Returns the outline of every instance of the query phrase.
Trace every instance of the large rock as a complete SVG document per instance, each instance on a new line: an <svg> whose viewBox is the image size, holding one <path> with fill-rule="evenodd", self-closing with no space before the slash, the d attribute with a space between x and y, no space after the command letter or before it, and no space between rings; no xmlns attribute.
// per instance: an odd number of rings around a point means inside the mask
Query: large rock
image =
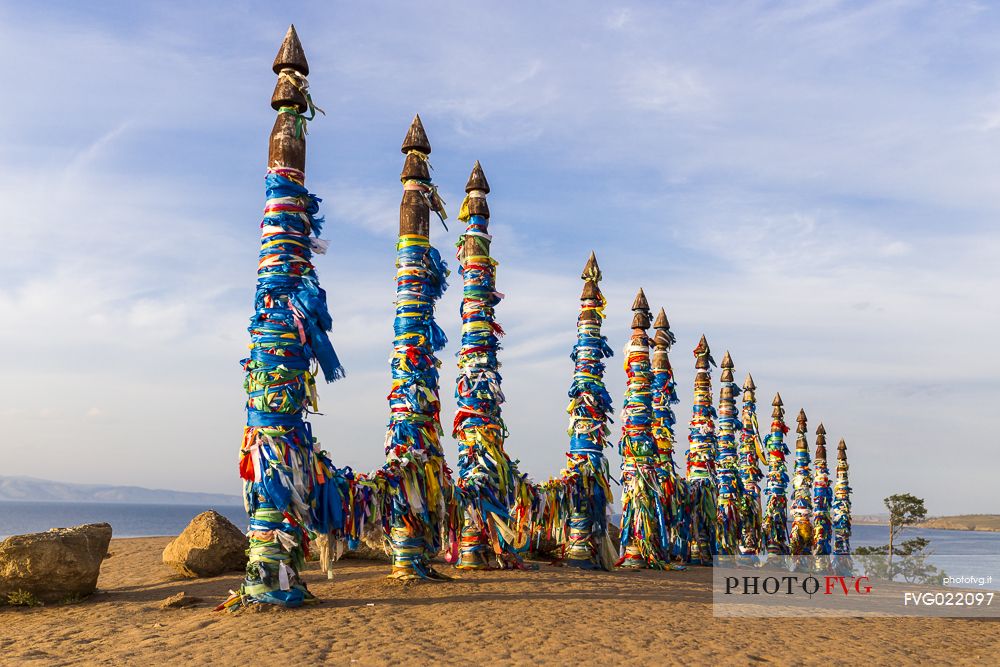
<svg viewBox="0 0 1000 667"><path fill-rule="evenodd" d="M562 545L552 539L546 539L539 541L533 538L529 551L533 556L541 558L559 558L562 554ZM619 549L621 537L621 527L609 521L608 524L608 533L615 551Z"/></svg>
<svg viewBox="0 0 1000 667"><path fill-rule="evenodd" d="M0 542L0 595L5 599L11 592L22 591L30 593L40 602L57 602L77 599L90 595L95 591L101 564L107 554L113 528L107 522L66 528L56 528L46 532L12 536Z"/></svg>
<svg viewBox="0 0 1000 667"><path fill-rule="evenodd" d="M247 552L249 544L246 535L225 517L210 509L195 517L178 537L168 544L163 553L163 562L187 577L213 577L229 571L244 570L248 561Z"/></svg>
<svg viewBox="0 0 1000 667"><path fill-rule="evenodd" d="M384 562L391 562L392 558L384 549L380 530L364 536L356 549L347 549L346 544L342 542L338 545L337 540L332 540L326 535L317 535L313 542L312 553L320 563L321 571L327 571L329 564L342 558L347 559L372 560Z"/></svg>
<svg viewBox="0 0 1000 667"><path fill-rule="evenodd" d="M360 541L356 549L349 549L345 552L344 557L353 559L364 560L370 560L386 562L392 562L392 556L386 551L384 538L382 536L381 530L364 536Z"/></svg>

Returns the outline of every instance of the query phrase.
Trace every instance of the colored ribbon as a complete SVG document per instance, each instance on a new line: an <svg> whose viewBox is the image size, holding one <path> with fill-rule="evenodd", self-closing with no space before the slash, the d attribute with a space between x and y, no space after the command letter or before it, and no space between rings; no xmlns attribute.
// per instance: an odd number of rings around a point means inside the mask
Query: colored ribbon
<svg viewBox="0 0 1000 667"><path fill-rule="evenodd" d="M611 569L616 557L608 535L608 513L612 498L609 466L603 450L608 446L611 398L603 382L605 368L604 359L614 355L601 331L606 302L597 285L600 278L600 270L589 265L583 279L592 285L592 296L582 297L577 324L577 341L570 356L574 363L574 376L568 393L570 400L567 410L570 416L568 432L570 443L566 466L558 476L536 487L537 501L535 539L539 543L544 539L551 539L562 545L567 564L587 569Z"/></svg>
<svg viewBox="0 0 1000 667"><path fill-rule="evenodd" d="M790 537L790 551L794 557L811 555L813 538L812 515L813 510L812 501L813 479L811 469L811 460L806 436L805 427L806 423L803 418L798 431L795 454L795 461L791 507L792 517L792 525Z"/></svg>
<svg viewBox="0 0 1000 667"><path fill-rule="evenodd" d="M742 425L740 440L738 467L740 479L744 493L740 504L741 523L739 551L742 555L759 555L762 551L762 520L760 480L764 477L759 467L758 456L761 446L758 420L756 412L756 400L753 384L744 385L741 419Z"/></svg>
<svg viewBox="0 0 1000 667"><path fill-rule="evenodd" d="M818 556L829 556L832 551L832 530L831 505L833 494L830 484L828 465L825 448L825 434L821 433L817 435L817 448L814 463L815 474L813 488L813 535L812 554Z"/></svg>
<svg viewBox="0 0 1000 667"><path fill-rule="evenodd" d="M652 386L653 374L651 369L648 338L643 330L634 329L630 343L626 348L624 368L627 376L627 385L621 413L622 435L619 444L619 452L622 457L622 526L619 565L632 568L669 569L669 532L661 492L662 488L656 468L658 453L652 433Z"/></svg>
<svg viewBox="0 0 1000 667"><path fill-rule="evenodd" d="M852 569L850 540L852 528L851 507L849 477L849 467L846 455L846 446L841 439L836 472L836 480L833 493L834 497L833 504L834 553L833 566L838 573L850 573Z"/></svg>
<svg viewBox="0 0 1000 667"><path fill-rule="evenodd" d="M527 550L533 505L531 494L523 489L527 483L504 449L507 430L501 415L501 406L504 400L497 356L502 329L495 320L495 307L503 297L495 288L495 271L497 264L489 255L488 218L469 214L467 205L463 205L459 218L468 223L465 233L459 237L457 257L463 282L463 299L460 309L462 321L462 336L458 359L459 374L455 392L457 404L453 435L458 441L458 486L464 518L457 567L467 569L483 569L497 565L501 567L524 567L522 553Z"/></svg>
<svg viewBox="0 0 1000 667"><path fill-rule="evenodd" d="M388 396L390 415L385 442L386 461L381 474L377 476L384 533L391 543L393 558L393 578L445 578L435 571L430 562L441 550L445 540L457 547L454 488L440 441L439 361L433 353L445 347L447 338L434 319L434 305L447 287L448 268L426 236L402 234L397 242L396 307L393 350L391 361L392 386Z"/></svg>
<svg viewBox="0 0 1000 667"><path fill-rule="evenodd" d="M668 356L669 349L677 341L667 328L658 332L656 340L656 355L662 355L661 365L653 364L652 397L652 435L655 442L657 453L655 466L660 487L660 500L665 523L667 542L664 557L668 562L674 558L687 558L681 552L686 550L687 537L684 516L686 485L678 478L673 455L674 450L676 417L671 405L679 403L673 371Z"/></svg>
<svg viewBox="0 0 1000 667"><path fill-rule="evenodd" d="M724 362L722 389L720 393L716 465L718 490L716 524L716 548L719 555L731 556L739 553L739 543L741 531L741 517L740 513L743 491L739 476L736 446L736 434L738 423L735 397L740 390L732 380L732 368Z"/></svg>
<svg viewBox="0 0 1000 667"><path fill-rule="evenodd" d="M785 460L789 451L784 442L784 436L789 430L783 419L784 409L780 406L775 406L770 431L765 443L768 459L767 485L766 489L767 497L763 527L765 545L768 555L782 559L790 553L787 524L787 490L788 478Z"/></svg>
<svg viewBox="0 0 1000 667"><path fill-rule="evenodd" d="M323 219L318 216L319 199L304 188L302 172L281 167L270 169L265 180L267 201L263 220L254 315L250 322L251 354L244 360L247 419L239 467L244 483L246 510L251 517L249 561L243 586L223 607L258 602L295 607L313 598L299 577L312 532L342 538L349 535L353 476L334 467L314 436L304 414L318 409L314 374L321 368L327 382L343 377L344 371L326 333L332 327L325 296L311 261L314 243L310 235L318 236Z"/></svg>
<svg viewBox="0 0 1000 667"><path fill-rule="evenodd" d="M697 361L692 417L689 426L689 447L687 451L687 482L689 497L690 526L689 562L711 565L713 556L716 552L717 486L715 462L717 444L715 428L716 411L712 404L711 379L710 365L715 365L706 342L702 339L694 351Z"/></svg>

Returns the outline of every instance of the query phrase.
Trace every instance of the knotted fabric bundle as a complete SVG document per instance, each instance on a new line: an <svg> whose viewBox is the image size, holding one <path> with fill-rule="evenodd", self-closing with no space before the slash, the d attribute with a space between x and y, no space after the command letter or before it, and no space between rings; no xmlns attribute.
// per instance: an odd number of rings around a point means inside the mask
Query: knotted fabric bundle
<svg viewBox="0 0 1000 667"><path fill-rule="evenodd" d="M826 447L826 433L825 428L821 422L816 432L816 453L814 461L813 506L813 535L812 554L818 556L829 556L832 551L832 531L831 508L833 492L830 483Z"/></svg>
<svg viewBox="0 0 1000 667"><path fill-rule="evenodd" d="M685 558L687 538L683 533L685 525L683 489L678 478L674 459L675 431L676 417L671 405L679 403L673 370L669 358L669 350L676 341L669 327L665 312L661 309L654 324L656 331L652 364L653 375L652 386L652 435L655 442L657 453L655 466L660 487L660 498L664 520L667 526L667 550L663 557L668 561Z"/></svg>
<svg viewBox="0 0 1000 667"><path fill-rule="evenodd" d="M497 355L503 330L495 320L495 307L502 298L495 285L496 262L489 253L488 217L470 214L470 204L463 204L460 219L467 222L467 230L458 239L458 259L463 280L463 299L460 309L462 320L462 337L456 386L457 409L452 436L458 440L459 453L457 485L463 517L460 554L457 567L467 569L523 567L523 553L528 547L533 501L529 485L503 447L508 432L501 416L503 396ZM469 197L485 198L485 191L473 189Z"/></svg>
<svg viewBox="0 0 1000 667"><path fill-rule="evenodd" d="M743 491L740 507L740 540L739 551L741 555L754 556L762 553L762 517L760 480L764 477L758 464L761 458L767 459L762 451L759 425L756 410L755 386L752 377L748 374L743 387L743 405L741 413L741 430L738 463L739 473Z"/></svg>
<svg viewBox="0 0 1000 667"><path fill-rule="evenodd" d="M807 439L807 422L804 410L800 410L797 420L797 435L791 508L792 516L792 525L790 539L790 547L795 569L801 569L804 565L799 557L810 555L812 551L813 534L812 519L812 491L813 481L811 467L811 461Z"/></svg>
<svg viewBox="0 0 1000 667"><path fill-rule="evenodd" d="M426 236L404 233L397 242L396 307L393 350L391 361L392 387L387 397L391 411L385 443L386 462L383 467L382 510L383 527L393 550L393 578L443 578L432 568L430 560L440 552L445 538L457 542L454 532L454 494L451 473L446 464L440 440L439 361L433 353L443 348L448 340L434 319L434 305L446 288L447 267Z"/></svg>
<svg viewBox="0 0 1000 667"><path fill-rule="evenodd" d="M689 448L687 452L687 480L690 499L691 525L689 562L711 565L716 550L717 486L715 463L717 445L715 425L716 413L712 399L710 367L715 365L706 340L703 335L693 353L696 359L696 373L692 416L689 427Z"/></svg>
<svg viewBox="0 0 1000 667"><path fill-rule="evenodd" d="M303 186L304 175L296 169L277 167L268 170L254 315L249 328L251 338L250 357L243 360L248 413L239 466L244 483L245 508L251 517L249 530L250 548L246 579L241 589L224 606L260 601L294 608L312 597L298 576L308 549L310 532L344 538L352 499L352 473L336 469L319 446L304 415L318 409L315 376L318 366L327 382L343 377L344 372L326 332L332 328L325 297L311 260L313 250L325 250L325 244L317 240L322 220L318 215L319 200Z"/></svg>
<svg viewBox="0 0 1000 667"><path fill-rule="evenodd" d="M846 444L842 438L838 446L838 458L834 490L833 511L834 549L833 567L838 574L849 574L853 568L850 543L852 525L849 477L848 473L849 469Z"/></svg>
<svg viewBox="0 0 1000 667"><path fill-rule="evenodd" d="M784 442L784 437L789 430L784 421L784 410L779 394L774 398L771 428L765 443L768 460L767 487L767 498L763 529L766 550L770 560L781 561L790 553L788 541L787 516L787 491L788 477L786 463L786 457L789 451Z"/></svg>
<svg viewBox="0 0 1000 667"><path fill-rule="evenodd" d="M715 459L718 485L716 528L716 538L717 554L724 556L733 556L739 552L740 527L740 511L743 493L741 481L739 477L736 444L736 434L738 422L735 398L739 390L733 379L733 363L728 351L723 358L722 367L718 425L718 446Z"/></svg>
<svg viewBox="0 0 1000 667"><path fill-rule="evenodd" d="M631 339L625 349L624 369L627 377L627 385L621 413L622 435L619 444L619 453L622 458L622 504L623 510L619 565L630 568L669 569L669 530L661 496L662 488L657 469L658 452L652 434L652 373L648 338L645 330L650 326L648 305L644 293L640 290L632 307L634 314Z"/></svg>
<svg viewBox="0 0 1000 667"><path fill-rule="evenodd" d="M603 451L608 445L611 398L604 384L605 359L614 355L601 331L606 301L598 286L601 276L596 257L592 254L581 276L585 283L581 297L577 328L577 341L570 356L574 363L574 376L569 392L570 403L567 408L570 418L568 432L570 439L567 465L560 475L539 486L537 490L540 506L535 538L539 541L552 538L562 545L566 563L584 569L611 569L617 557L608 535L608 513L612 500L609 465Z"/></svg>

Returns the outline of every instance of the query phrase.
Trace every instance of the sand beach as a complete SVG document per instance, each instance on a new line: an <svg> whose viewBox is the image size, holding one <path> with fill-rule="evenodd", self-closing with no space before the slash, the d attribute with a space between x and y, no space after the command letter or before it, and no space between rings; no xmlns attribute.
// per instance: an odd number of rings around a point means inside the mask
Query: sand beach
<svg viewBox="0 0 1000 667"><path fill-rule="evenodd" d="M113 539L94 596L75 604L0 609L0 663L15 665L245 665L282 646L266 663L390 665L395 664L687 664L692 665L803 664L987 664L1000 650L1000 627L993 621L914 618L800 619L713 619L711 604L711 571L702 567L683 572L582 572L541 563L538 571L462 572L454 582L402 584L385 580L386 563L345 559L335 565L335 579L329 580L310 562L304 578L323 602L293 612L266 607L234 614L211 611L242 580L239 574L187 581L161 563L161 554L170 537ZM161 601L180 592L203 601L180 609L162 609Z"/></svg>

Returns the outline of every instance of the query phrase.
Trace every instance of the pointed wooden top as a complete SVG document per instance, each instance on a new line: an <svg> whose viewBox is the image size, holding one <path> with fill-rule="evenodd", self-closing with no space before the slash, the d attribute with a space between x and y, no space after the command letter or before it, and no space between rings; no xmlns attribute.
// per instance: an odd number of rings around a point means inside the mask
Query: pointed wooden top
<svg viewBox="0 0 1000 667"><path fill-rule="evenodd" d="M585 266L581 275L581 279L589 281L600 281L602 277L601 271L597 261L596 255L593 250Z"/></svg>
<svg viewBox="0 0 1000 667"><path fill-rule="evenodd" d="M745 380L743 386L744 390L752 391L757 388L755 384L751 374L748 372Z"/></svg>
<svg viewBox="0 0 1000 667"><path fill-rule="evenodd" d="M716 362L712 358L710 349L704 334L703 334L693 352L696 359L695 367L698 372L710 372L710 366L714 366Z"/></svg>
<svg viewBox="0 0 1000 667"><path fill-rule="evenodd" d="M847 447L844 439L841 439L838 445L838 459L846 461L847 457Z"/></svg>
<svg viewBox="0 0 1000 667"><path fill-rule="evenodd" d="M783 406L783 402L781 398L780 393L776 393L776 394L772 402L772 406Z"/></svg>
<svg viewBox="0 0 1000 667"><path fill-rule="evenodd" d="M804 409L800 409L796 419L797 423L797 433L804 436L807 431L807 418Z"/></svg>
<svg viewBox="0 0 1000 667"><path fill-rule="evenodd" d="M663 307L661 307L658 312L653 327L658 330L662 329L667 331L669 328L669 322L666 315L665 311Z"/></svg>
<svg viewBox="0 0 1000 667"><path fill-rule="evenodd" d="M283 69L292 69L307 77L309 73L309 66L301 44L296 31L294 25L290 25L273 63L272 68L275 74L279 73Z"/></svg>
<svg viewBox="0 0 1000 667"><path fill-rule="evenodd" d="M674 340L668 330L661 328L657 328L654 337L654 345L657 349L668 350L674 342Z"/></svg>
<svg viewBox="0 0 1000 667"><path fill-rule="evenodd" d="M728 351L726 351L721 365L722 371L720 378L721 382L725 383L724 385L724 389L728 388L731 396L731 387L725 387L730 383L732 383L734 378L733 371L734 366L730 355Z"/></svg>
<svg viewBox="0 0 1000 667"><path fill-rule="evenodd" d="M631 308L634 311L644 311L649 312L649 306L646 297L642 288L640 288L635 298Z"/></svg>
<svg viewBox="0 0 1000 667"><path fill-rule="evenodd" d="M821 422L818 426L816 430L816 434L819 435L826 435L826 431L823 423Z"/></svg>
<svg viewBox="0 0 1000 667"><path fill-rule="evenodd" d="M431 153L431 147L418 113L414 118L403 142L401 150L404 154L412 150L415 150L428 155Z"/></svg>
<svg viewBox="0 0 1000 667"><path fill-rule="evenodd" d="M648 302L642 289L640 288L632 305L632 309L635 314L632 321L631 328L644 330L648 329L650 325L649 310Z"/></svg>
<svg viewBox="0 0 1000 667"><path fill-rule="evenodd" d="M491 191L489 185L479 161L477 160L473 168L465 189L466 193L478 190L488 194Z"/></svg>
<svg viewBox="0 0 1000 667"><path fill-rule="evenodd" d="M710 355L710 349L706 338L704 334L703 334L700 339L693 352L696 357L700 357Z"/></svg>

